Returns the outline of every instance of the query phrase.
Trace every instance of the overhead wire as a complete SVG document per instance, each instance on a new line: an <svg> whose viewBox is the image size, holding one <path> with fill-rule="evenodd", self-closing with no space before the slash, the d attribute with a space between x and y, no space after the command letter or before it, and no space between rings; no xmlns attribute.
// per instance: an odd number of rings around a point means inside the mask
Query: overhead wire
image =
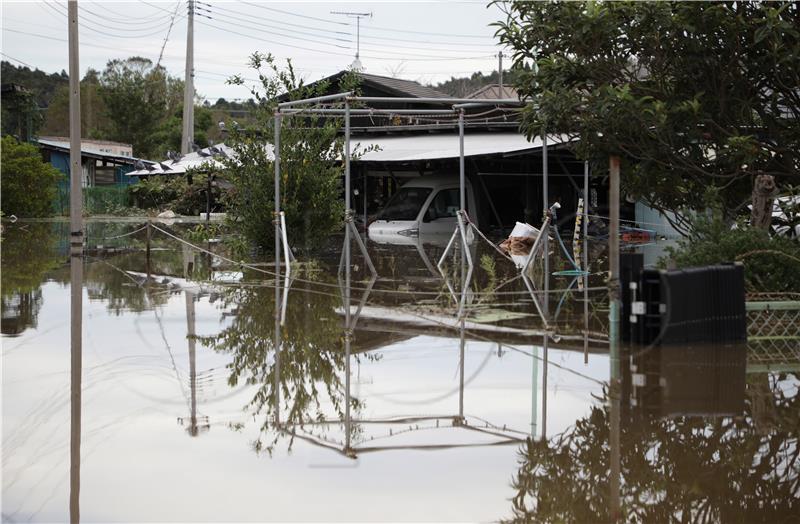
<svg viewBox="0 0 800 524"><path fill-rule="evenodd" d="M247 20L257 19L259 24L281 30L286 30L285 26L299 27L305 30L299 33L322 38L328 38L340 42L345 42L353 46L355 35L350 32L338 31L287 22L282 20L268 19L255 15L214 5L213 9L218 10L217 15L237 16L236 20L241 22L243 16ZM419 41L376 37L368 37L361 35L362 49L376 50L362 44L376 41L380 46L380 40L388 40L414 43L416 46L405 46L392 43L391 48L398 48L448 52L482 52L473 50L444 48L431 48L430 45L448 45L448 42ZM496 48L497 44L467 44L469 45ZM305 31L316 31L322 34L309 33ZM277 27L268 22L282 24ZM340 38L346 35L350 38ZM380 53L383 49L377 49ZM428 44L423 46L420 44Z"/></svg>

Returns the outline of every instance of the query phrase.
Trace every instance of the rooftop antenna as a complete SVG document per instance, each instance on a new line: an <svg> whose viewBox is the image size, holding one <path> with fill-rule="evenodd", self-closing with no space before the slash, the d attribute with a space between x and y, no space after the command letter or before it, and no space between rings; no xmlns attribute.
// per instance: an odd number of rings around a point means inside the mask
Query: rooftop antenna
<svg viewBox="0 0 800 524"><path fill-rule="evenodd" d="M335 11L331 11L331 14L347 16L349 18L355 18L357 21L357 48L355 58L350 67L356 71L363 71L363 67L359 57L360 57L360 19L373 16L372 12L362 13L364 12Z"/></svg>

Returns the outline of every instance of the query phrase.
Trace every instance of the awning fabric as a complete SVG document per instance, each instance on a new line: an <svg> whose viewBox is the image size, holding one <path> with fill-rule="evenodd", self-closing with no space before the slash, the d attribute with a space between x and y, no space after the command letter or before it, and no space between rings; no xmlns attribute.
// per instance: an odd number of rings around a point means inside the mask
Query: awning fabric
<svg viewBox="0 0 800 524"><path fill-rule="evenodd" d="M359 137L358 141L362 150L371 145L377 146L376 150L365 153L358 161L363 162L405 162L427 160L459 158L459 137L457 133L450 134L432 134L409 136ZM464 156L478 156L509 153L541 148L542 144L541 138L537 137L532 141L528 141L526 137L519 133L470 133L464 135ZM548 136L548 144L553 145L568 142L567 136ZM354 153L359 150L354 148Z"/></svg>
<svg viewBox="0 0 800 524"><path fill-rule="evenodd" d="M405 162L459 158L459 138L457 133L401 136L359 136L353 138L351 150L358 158L357 162ZM466 157L503 154L542 148L542 137L535 137L533 141L528 141L524 135L516 133L474 133L464 134L464 153ZM223 166L217 159L220 155L212 156L208 148L201 153L197 152L186 155L178 163L170 160L155 164L150 170L133 171L128 175L133 176L168 174L184 174L188 168L196 168L207 162L217 168ZM562 144L569 141L566 135L552 135L548 137L548 145ZM231 148L221 144L216 147L229 157L236 156ZM266 144L269 149L267 157L272 158L272 145ZM359 156L359 151L364 151L374 145L374 149Z"/></svg>

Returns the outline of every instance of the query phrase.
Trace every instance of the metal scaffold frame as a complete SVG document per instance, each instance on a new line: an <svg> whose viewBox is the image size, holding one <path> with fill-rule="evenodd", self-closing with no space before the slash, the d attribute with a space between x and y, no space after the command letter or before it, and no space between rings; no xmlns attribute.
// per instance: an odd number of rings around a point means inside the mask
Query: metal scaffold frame
<svg viewBox="0 0 800 524"><path fill-rule="evenodd" d="M449 115L458 116L460 209L457 214L458 225L438 266L441 273L445 257L451 249L456 236L460 236L466 255L470 274L474 266L467 247L466 226L476 227L469 219L466 213L464 130L464 109L479 107L509 105L525 105L525 101L517 99L488 99L480 100L456 98L371 97L355 96L352 91L335 94L279 103L275 113L275 212L276 219L275 232L275 264L279 266L281 247L288 267L290 254L288 239L280 203L280 135L282 118L298 116L344 117L345 210L343 220L345 228L345 241L339 267L340 275L345 265L349 263L351 234L354 238L372 275L378 275L364 243L354 224L354 211L351 207L351 115ZM367 105L371 103L424 104L438 105L451 104L449 109L423 109L351 107L352 103ZM343 103L343 107L331 107L330 103ZM278 240L281 235L284 242ZM280 227L279 220L284 226Z"/></svg>

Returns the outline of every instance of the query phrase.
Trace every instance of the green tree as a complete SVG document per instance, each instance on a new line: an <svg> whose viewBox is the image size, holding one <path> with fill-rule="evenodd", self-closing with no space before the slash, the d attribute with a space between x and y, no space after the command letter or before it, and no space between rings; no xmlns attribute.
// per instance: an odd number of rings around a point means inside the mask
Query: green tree
<svg viewBox="0 0 800 524"><path fill-rule="evenodd" d="M2 184L2 200L1 204L2 212L6 215L15 215L21 217L40 217L51 216L54 211L54 204L57 194L57 182L63 176L57 169L43 161L37 148L31 144L20 143L12 137L7 136L2 138L2 163L0 167L0 184Z"/></svg>
<svg viewBox="0 0 800 524"><path fill-rule="evenodd" d="M132 57L124 60L118 59L109 61L100 77L101 93L111 125L109 139L132 144L135 156L148 158L155 157L159 147L155 132L182 103L183 81L169 75L163 67L153 65L149 59L138 57Z"/></svg>
<svg viewBox="0 0 800 524"><path fill-rule="evenodd" d="M181 151L183 109L181 105L152 132L152 140L154 146L152 158L165 158L168 151ZM207 147L210 143L211 136L210 131L216 127L211 110L203 106L195 105L194 110L194 142L201 148Z"/></svg>
<svg viewBox="0 0 800 524"><path fill-rule="evenodd" d="M752 377L747 385L744 416L719 418L692 416L673 418L638 417L622 424L620 432L620 499L624 522L795 522L800 508L800 411L797 374ZM615 522L610 513L610 424L609 397L605 396L602 405L593 406L589 415L576 421L574 426L546 441L529 441L520 451L520 467L513 481L513 522ZM759 408L770 405L769 424L761 425Z"/></svg>
<svg viewBox="0 0 800 524"><path fill-rule="evenodd" d="M112 125L108 115L104 99L101 93L102 88L100 82L99 73L93 69L89 69L81 82L81 112L82 138L111 139L112 133ZM44 124L40 133L45 136L69 136L69 85L63 85L56 90L48 108Z"/></svg>
<svg viewBox="0 0 800 524"><path fill-rule="evenodd" d="M574 146L581 157L594 160L596 174L607 170L609 153L623 156L623 189L629 195L641 198L656 208L677 211L686 206L696 209L705 208L704 191L709 185L720 189L729 217L748 203L753 179L758 170L775 176L779 185L793 179L800 168L800 98L796 87L800 84L800 4L785 2L515 2L497 2L507 12L507 19L496 24L501 42L513 49L513 60L520 73L515 84L521 95L532 99L524 113L522 129L530 136L543 132L566 133L580 139Z"/></svg>
<svg viewBox="0 0 800 524"><path fill-rule="evenodd" d="M328 82L319 82L309 85L297 78L290 61L285 70L279 67L272 56L256 53L251 56L251 67L257 71L262 84L251 89L257 104L252 111L252 125L247 128L237 128L231 125L230 145L236 153L235 158L226 160L227 176L235 187L227 195L229 214L247 239L263 249L271 250L273 241L274 179L274 165L269 144L274 138L274 112L280 95L284 94L290 99L295 100L318 96L326 92L329 87ZM343 141L340 130L343 121L339 118L320 119L296 118L284 118L281 130L281 207L285 212L288 229L291 233L293 243L301 247L312 247L340 227L343 210L340 185L342 174ZM341 79L342 90L355 90L359 80L355 73ZM245 81L235 76L230 82L241 86Z"/></svg>

